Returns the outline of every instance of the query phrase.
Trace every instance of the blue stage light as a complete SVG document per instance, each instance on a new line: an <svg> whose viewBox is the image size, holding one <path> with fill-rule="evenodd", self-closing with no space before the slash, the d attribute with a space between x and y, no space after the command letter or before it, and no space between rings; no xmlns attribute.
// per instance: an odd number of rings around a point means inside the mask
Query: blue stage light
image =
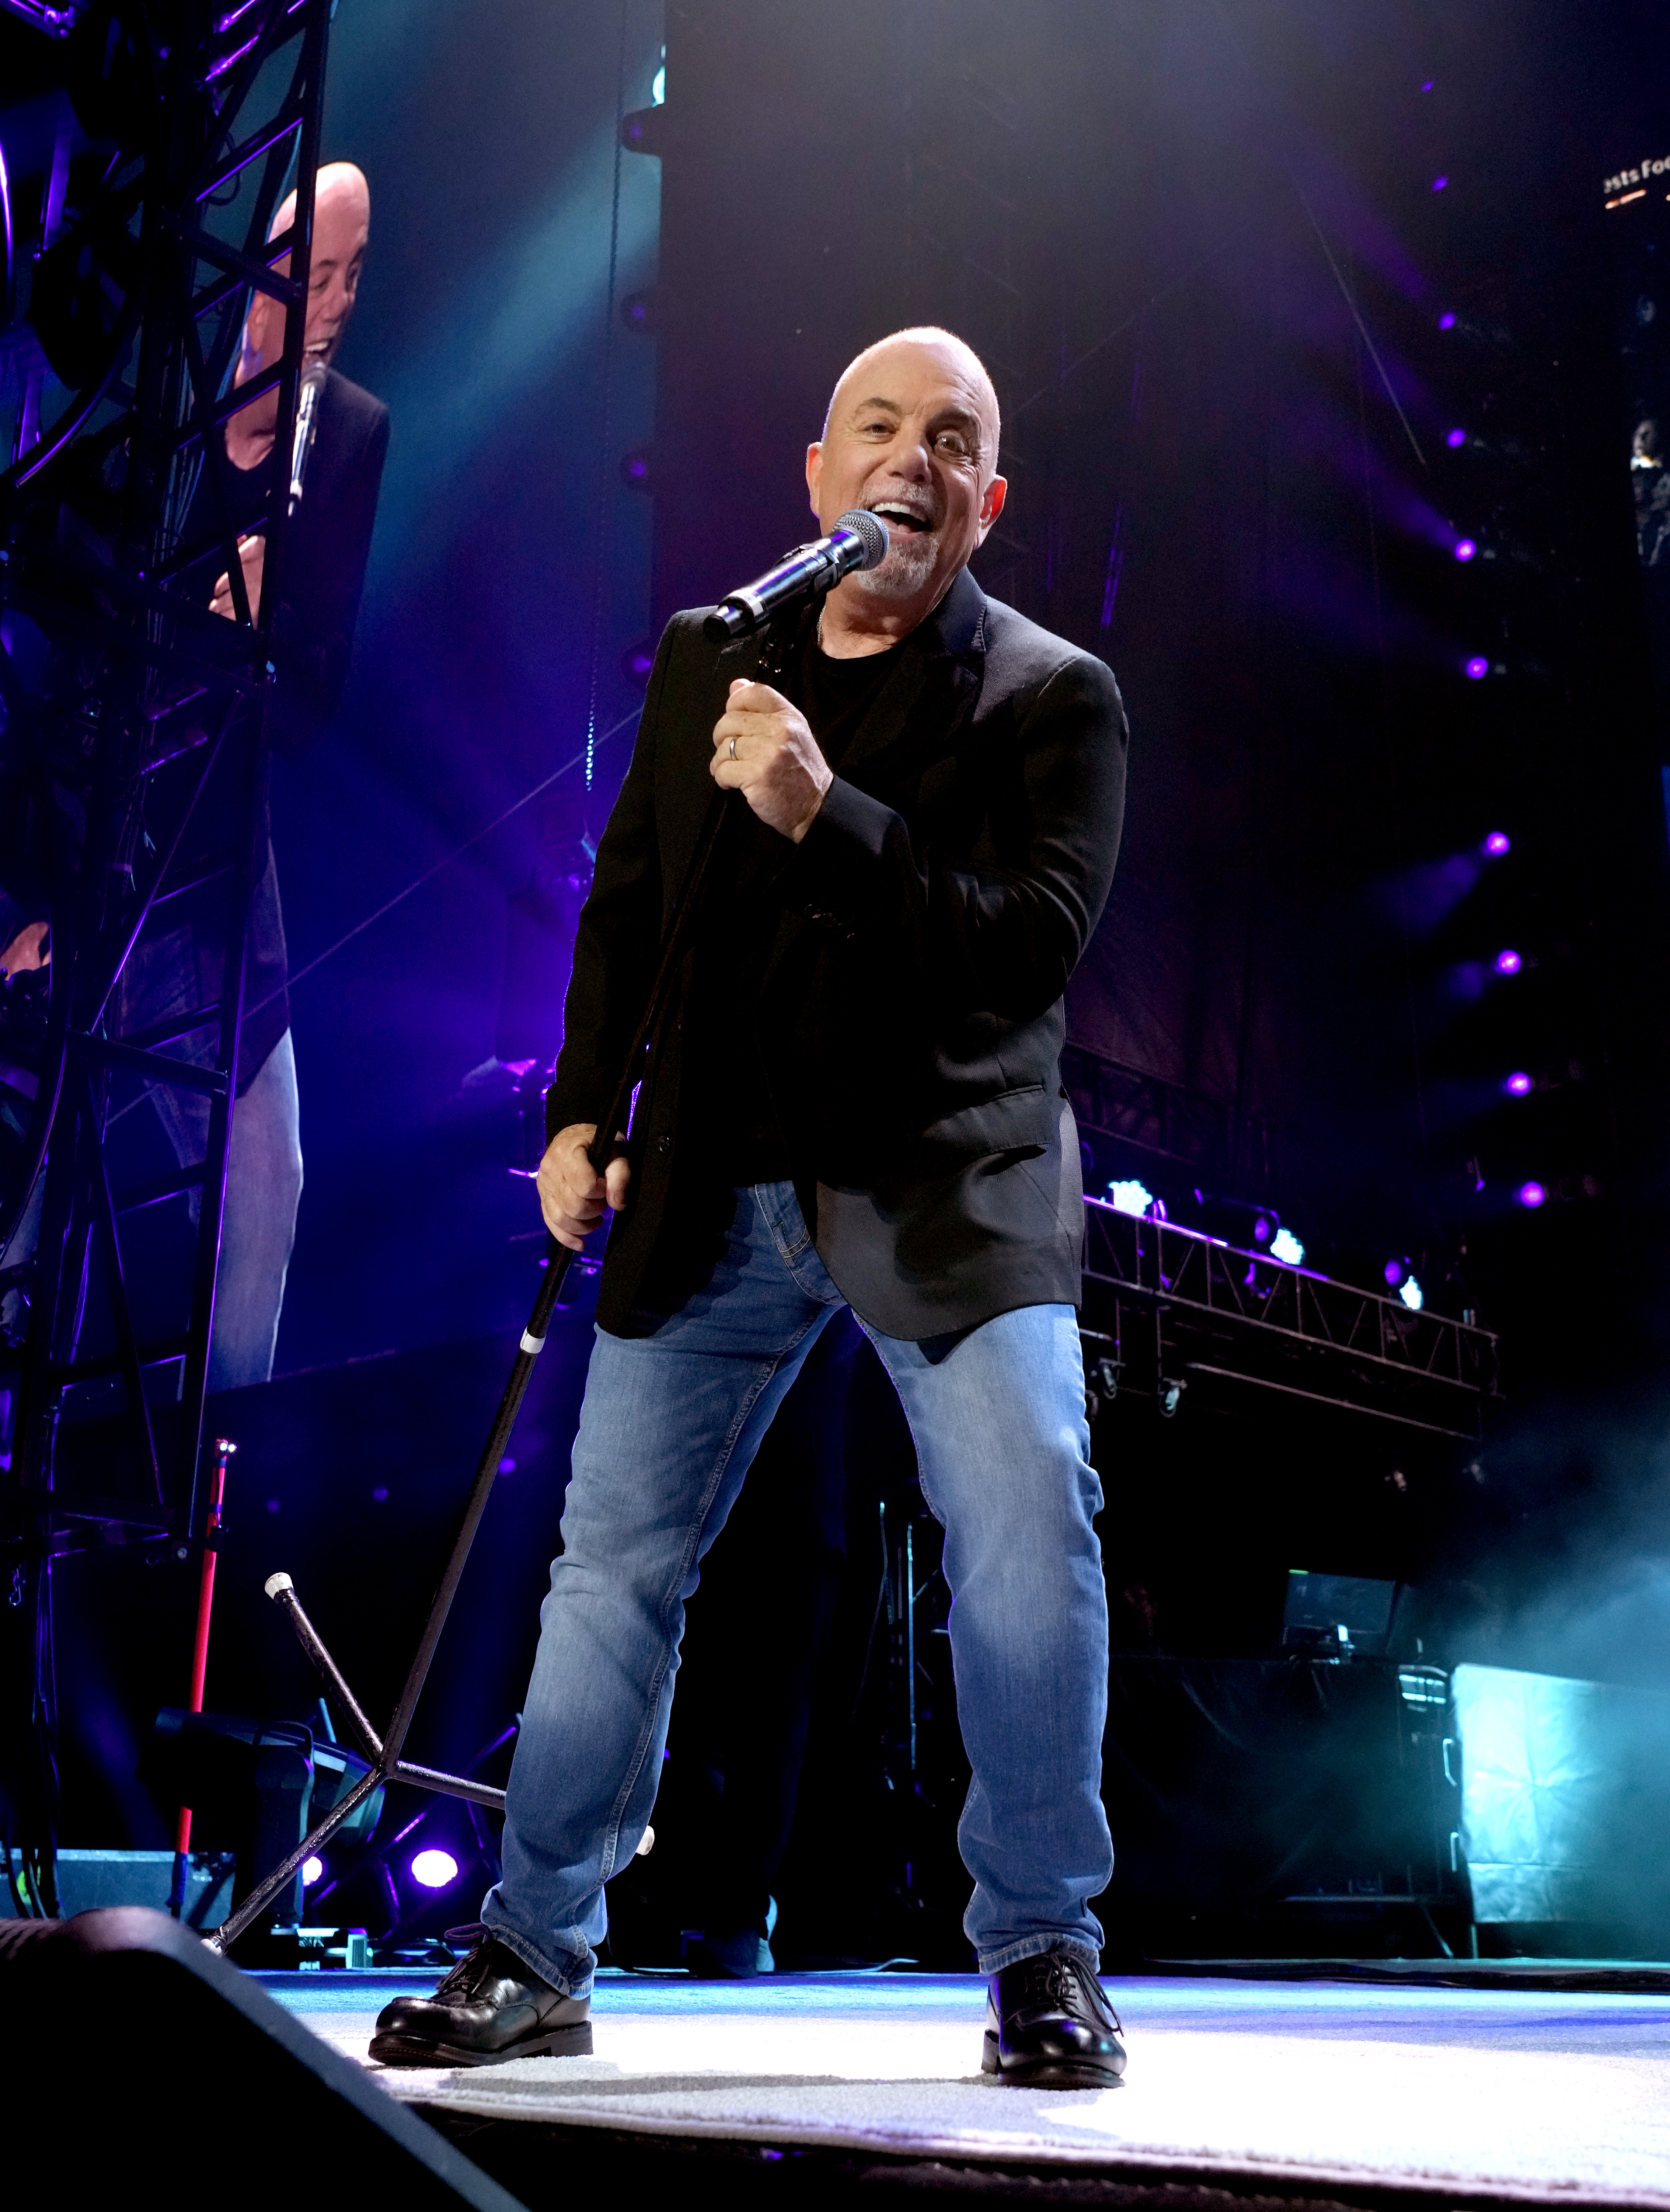
<svg viewBox="0 0 1670 2212"><path fill-rule="evenodd" d="M1139 1180L1130 1179L1110 1182L1107 1187L1108 1198L1115 1210L1137 1217L1145 1216L1154 1203L1153 1196Z"/></svg>
<svg viewBox="0 0 1670 2212"><path fill-rule="evenodd" d="M1452 449L1457 449L1465 445L1467 439L1467 432L1459 427L1451 428L1447 434L1446 444Z"/></svg>
<svg viewBox="0 0 1670 2212"><path fill-rule="evenodd" d="M1281 1262L1296 1267L1303 1264L1306 1248L1287 1228L1284 1227L1278 1230L1270 1245L1270 1256Z"/></svg>
<svg viewBox="0 0 1670 2212"><path fill-rule="evenodd" d="M1412 1274L1406 1278L1399 1289L1398 1295L1402 1303L1412 1311L1420 1311L1424 1306L1424 1294L1418 1282Z"/></svg>
<svg viewBox="0 0 1670 2212"><path fill-rule="evenodd" d="M325 1871L324 1862L316 1855L310 1855L303 1863L301 1872L304 1887L312 1887L319 1881Z"/></svg>

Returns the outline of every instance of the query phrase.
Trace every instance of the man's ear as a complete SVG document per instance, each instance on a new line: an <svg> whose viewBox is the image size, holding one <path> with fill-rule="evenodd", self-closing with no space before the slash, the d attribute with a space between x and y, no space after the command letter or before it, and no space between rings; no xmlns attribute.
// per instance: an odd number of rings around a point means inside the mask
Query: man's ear
<svg viewBox="0 0 1670 2212"><path fill-rule="evenodd" d="M1006 480L999 476L993 476L987 486L982 500L980 518L981 539L981 543L1003 511L1007 490Z"/></svg>
<svg viewBox="0 0 1670 2212"><path fill-rule="evenodd" d="M819 514L819 495L821 485L823 448L821 441L813 441L807 448L805 474L811 509L815 516Z"/></svg>
<svg viewBox="0 0 1670 2212"><path fill-rule="evenodd" d="M252 360L266 362L282 352L283 308L266 293L258 293L251 304L246 319L244 337L244 350Z"/></svg>

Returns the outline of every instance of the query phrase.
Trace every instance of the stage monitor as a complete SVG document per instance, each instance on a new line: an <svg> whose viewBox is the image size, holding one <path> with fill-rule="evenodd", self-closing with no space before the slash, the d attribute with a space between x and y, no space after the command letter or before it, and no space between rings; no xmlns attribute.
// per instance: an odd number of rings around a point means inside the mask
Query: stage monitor
<svg viewBox="0 0 1670 2212"><path fill-rule="evenodd" d="M1388 1648L1398 1587L1397 1583L1289 1570L1281 1640L1284 1646L1339 1656L1384 1656Z"/></svg>

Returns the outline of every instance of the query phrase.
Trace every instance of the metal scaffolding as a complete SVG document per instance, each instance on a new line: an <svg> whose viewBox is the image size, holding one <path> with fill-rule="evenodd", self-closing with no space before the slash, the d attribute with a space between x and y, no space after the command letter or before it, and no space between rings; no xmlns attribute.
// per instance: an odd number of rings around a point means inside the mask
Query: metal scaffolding
<svg viewBox="0 0 1670 2212"><path fill-rule="evenodd" d="M1486 1329L1246 1250L1179 1224L1123 1212L1100 1200L1085 1206L1084 1336L1090 1388L1108 1399L1125 1385L1126 1364L1144 1365L1164 1413L1174 1413L1192 1376L1233 1381L1461 1441L1476 1439L1484 1404L1497 1394L1498 1340Z"/></svg>
<svg viewBox="0 0 1670 2212"><path fill-rule="evenodd" d="M255 293L306 307L331 0L261 0L237 10L182 0L173 7L66 9L42 31L64 34L57 146L40 203L31 283L19 286L0 344L0 407L11 376L10 465L0 477L0 701L9 866L34 878L51 929L49 964L6 991L0 1030L0 1286L8 1326L0 1350L0 1405L13 1425L0 1500L0 1571L7 1583L8 1871L18 1911L55 1911L56 1707L51 1638L53 1563L96 1545L128 1543L183 1563L201 1548L204 1403L244 995L246 939L264 811L264 747L295 419L303 360L304 314L288 313L281 362L236 387L232 381L246 308ZM122 982L133 955L178 917L186 893L219 913L218 988L166 1018L136 1022ZM106 1137L115 1112L161 1091L208 1102L203 1159L128 1188L113 1187ZM276 391L277 420L264 513L235 507L223 428L239 410ZM181 1197L196 1214L188 1288L169 1282L135 1222ZM236 795L225 846L187 862L192 813L214 772ZM267 540L258 618L252 618L238 538L253 528ZM230 580L234 620L210 612L202 579L219 569ZM295 222L270 238L275 210L293 185Z"/></svg>

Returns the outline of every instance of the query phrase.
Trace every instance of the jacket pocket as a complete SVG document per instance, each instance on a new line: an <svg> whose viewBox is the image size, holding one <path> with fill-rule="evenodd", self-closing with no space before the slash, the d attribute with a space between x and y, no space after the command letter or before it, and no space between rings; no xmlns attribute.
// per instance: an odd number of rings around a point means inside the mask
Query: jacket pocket
<svg viewBox="0 0 1670 2212"><path fill-rule="evenodd" d="M923 1172L942 1173L981 1157L1000 1152L1035 1156L1046 1151L1054 1138L1060 1110L1059 1103L1042 1083L1023 1086L962 1108L929 1125L919 1136L914 1148Z"/></svg>

